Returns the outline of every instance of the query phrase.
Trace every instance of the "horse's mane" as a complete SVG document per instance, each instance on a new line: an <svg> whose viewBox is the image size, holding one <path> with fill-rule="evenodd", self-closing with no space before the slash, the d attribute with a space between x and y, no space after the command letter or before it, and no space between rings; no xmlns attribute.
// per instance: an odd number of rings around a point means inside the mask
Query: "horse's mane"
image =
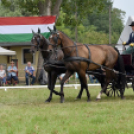
<svg viewBox="0 0 134 134"><path fill-rule="evenodd" d="M65 32L60 31L58 31L62 33L70 39L72 42L73 40L69 37L68 37L69 36L64 33Z"/></svg>

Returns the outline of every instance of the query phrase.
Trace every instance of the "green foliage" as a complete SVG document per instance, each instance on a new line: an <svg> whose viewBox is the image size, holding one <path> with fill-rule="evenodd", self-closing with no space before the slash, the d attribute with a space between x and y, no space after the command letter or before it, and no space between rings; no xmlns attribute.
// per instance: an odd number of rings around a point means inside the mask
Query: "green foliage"
<svg viewBox="0 0 134 134"><path fill-rule="evenodd" d="M18 3L18 4L21 10L22 8L23 10L22 14L25 16L29 15L27 16L34 15L38 15L39 12L38 5L39 0L19 0ZM28 15L27 13L28 11Z"/></svg>
<svg viewBox="0 0 134 134"><path fill-rule="evenodd" d="M65 20L66 25L77 25L81 23L83 18L86 18L88 14L92 13L94 9L98 12L102 10L104 6L104 1L106 0L98 0L100 1L92 0L88 0L84 1L80 0L64 0L61 6L61 10L67 14L65 17L66 22ZM76 14L76 12L79 18L78 20L75 15Z"/></svg>
<svg viewBox="0 0 134 134"><path fill-rule="evenodd" d="M69 32L72 34L67 36L72 37L70 38L74 39L75 31L75 26L77 26L78 30L78 41L81 42L95 44L108 44L108 42L109 36L108 38L109 30L109 6L112 6L113 3L109 0L98 1L94 3L94 7L92 4L93 0L90 1L91 2L89 6L89 1L81 1L77 0L78 1L64 1L62 4L60 15L57 21L56 25L58 26L62 26L63 31L64 31L64 28L70 27L68 28L73 32ZM123 25L123 19L125 14L126 13L116 8L112 8L112 14L111 12L112 22L112 43L115 44L116 44L117 41L124 26ZM75 14L77 11L77 19L75 15ZM76 5L77 3L77 7L76 9ZM99 4L101 5L96 5Z"/></svg>
<svg viewBox="0 0 134 134"><path fill-rule="evenodd" d="M86 1L78 0L63 0L60 10L60 14L58 19L56 23L57 28L62 31L66 33L71 39L75 40L75 29L77 25L78 35L78 42L88 43L93 44L108 44L109 22L109 14L108 9L109 11L109 6L113 4L110 0L98 0L100 1L94 0L84 0ZM38 6L40 1L46 2L45 1L45 0L1 0L0 10L1 8L0 16L4 17L11 16L32 16L39 15L39 8ZM123 19L125 14L126 13L116 8L112 8L112 43L116 43L124 26L123 25ZM52 0L52 8L54 7L56 0Z"/></svg>
<svg viewBox="0 0 134 134"><path fill-rule="evenodd" d="M6 0L2 0L1 4L0 5L1 9L0 16L4 17L19 16L25 16L38 15L33 13L34 10L31 11L31 6L33 10L33 6L30 2L29 4L27 3L25 4L28 6L23 6L25 5L22 3L22 0L17 1L19 0L12 0L10 1ZM27 7L30 9L28 11Z"/></svg>
<svg viewBox="0 0 134 134"><path fill-rule="evenodd" d="M0 15L1 17L5 17L18 16L22 16L21 12L20 11L19 7L16 7L14 11L10 10L12 9L7 6L6 8L4 5L4 8L1 4L0 6Z"/></svg>

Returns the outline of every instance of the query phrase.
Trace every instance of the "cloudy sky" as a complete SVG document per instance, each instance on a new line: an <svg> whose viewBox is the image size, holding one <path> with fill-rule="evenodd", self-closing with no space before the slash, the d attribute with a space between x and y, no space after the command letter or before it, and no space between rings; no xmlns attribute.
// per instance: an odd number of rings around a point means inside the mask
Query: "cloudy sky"
<svg viewBox="0 0 134 134"><path fill-rule="evenodd" d="M126 24L126 22L129 16L134 16L134 0L113 0L113 7L119 8L120 9L126 12L126 15L124 21L125 21L124 24Z"/></svg>

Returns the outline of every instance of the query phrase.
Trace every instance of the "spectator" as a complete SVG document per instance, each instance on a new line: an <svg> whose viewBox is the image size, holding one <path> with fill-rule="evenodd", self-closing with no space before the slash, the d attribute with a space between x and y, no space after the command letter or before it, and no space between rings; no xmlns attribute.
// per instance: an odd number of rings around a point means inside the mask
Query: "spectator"
<svg viewBox="0 0 134 134"><path fill-rule="evenodd" d="M98 83L98 80L94 77L96 76L90 75L89 76L90 82L92 83ZM95 82L94 81L95 79Z"/></svg>
<svg viewBox="0 0 134 134"><path fill-rule="evenodd" d="M31 66L31 62L27 62L27 66L25 68L26 75L25 73L26 81L26 85L29 85L29 77L33 78L32 79L31 84L32 86L35 82L36 77L35 76L35 70L33 66Z"/></svg>
<svg viewBox="0 0 134 134"><path fill-rule="evenodd" d="M90 82L93 83L94 83L93 76L94 75L89 75Z"/></svg>
<svg viewBox="0 0 134 134"><path fill-rule="evenodd" d="M79 78L77 71L75 74L75 78L79 79L77 78Z"/></svg>
<svg viewBox="0 0 134 134"><path fill-rule="evenodd" d="M5 87L6 79L6 72L7 71L3 70L3 65L0 65L0 82L1 80L3 84Z"/></svg>
<svg viewBox="0 0 134 134"><path fill-rule="evenodd" d="M61 81L65 75L65 73L63 73L59 76L58 77L60 80ZM69 79L68 78L65 82L65 85L68 81L69 83Z"/></svg>
<svg viewBox="0 0 134 134"><path fill-rule="evenodd" d="M10 85L13 78L14 81L13 84L14 85L19 82L18 81L17 73L18 71L16 66L15 66L13 61L10 62L10 64L12 65L8 66L7 72L8 71L7 81Z"/></svg>

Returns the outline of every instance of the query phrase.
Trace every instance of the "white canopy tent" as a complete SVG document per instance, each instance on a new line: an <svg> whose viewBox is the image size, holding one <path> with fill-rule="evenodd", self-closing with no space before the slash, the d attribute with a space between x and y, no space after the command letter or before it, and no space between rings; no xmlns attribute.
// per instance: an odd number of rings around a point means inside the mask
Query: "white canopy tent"
<svg viewBox="0 0 134 134"><path fill-rule="evenodd" d="M16 52L14 51L8 50L2 47L0 47L0 55L16 55Z"/></svg>
<svg viewBox="0 0 134 134"><path fill-rule="evenodd" d="M116 45L116 46L121 53L123 51L123 47L122 43L125 42L127 42L129 38L129 36L132 31L132 28L128 25L130 25L133 20L134 22L134 16L130 16L127 21L125 26L123 30L117 43L119 45ZM128 47L127 45L126 47Z"/></svg>

